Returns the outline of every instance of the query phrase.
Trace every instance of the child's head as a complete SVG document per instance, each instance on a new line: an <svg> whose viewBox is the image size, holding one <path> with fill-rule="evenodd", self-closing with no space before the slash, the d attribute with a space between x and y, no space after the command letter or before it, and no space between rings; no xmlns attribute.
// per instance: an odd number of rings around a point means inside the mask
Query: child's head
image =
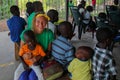
<svg viewBox="0 0 120 80"><path fill-rule="evenodd" d="M58 27L60 29L58 29L61 35L66 38L69 39L71 39L73 37L72 24L70 22L64 21L65 22L61 22Z"/></svg>
<svg viewBox="0 0 120 80"><path fill-rule="evenodd" d="M87 11L92 12L93 11L93 7L91 6L87 6L86 9Z"/></svg>
<svg viewBox="0 0 120 80"><path fill-rule="evenodd" d="M34 11L37 12L44 12L43 7L43 6L42 2L38 1L34 1L33 3Z"/></svg>
<svg viewBox="0 0 120 80"><path fill-rule="evenodd" d="M80 4L82 4L83 9L86 5L86 1L82 0L81 0Z"/></svg>
<svg viewBox="0 0 120 80"><path fill-rule="evenodd" d="M100 12L98 15L99 18L106 19L107 15L103 12Z"/></svg>
<svg viewBox="0 0 120 80"><path fill-rule="evenodd" d="M93 54L94 54L94 50L91 48L87 46L80 46L77 50L75 54L75 57L81 60L87 60L91 58L92 58Z"/></svg>
<svg viewBox="0 0 120 80"><path fill-rule="evenodd" d="M58 21L58 11L53 9L52 9L48 11L47 14L50 18L50 21L53 23Z"/></svg>
<svg viewBox="0 0 120 80"><path fill-rule="evenodd" d="M32 5L33 7L33 3L31 2L27 2L26 5L27 8L31 7Z"/></svg>
<svg viewBox="0 0 120 80"><path fill-rule="evenodd" d="M20 12L18 6L14 5L10 7L10 12L15 16L20 16Z"/></svg>
<svg viewBox="0 0 120 80"><path fill-rule="evenodd" d="M36 40L34 32L32 30L28 30L24 32L24 38L25 42L31 50L32 49L34 48L36 44Z"/></svg>
<svg viewBox="0 0 120 80"><path fill-rule="evenodd" d="M108 28L99 28L96 33L96 37L98 41L98 43L103 43L106 47L111 44L112 38L113 40L113 35L112 31Z"/></svg>
<svg viewBox="0 0 120 80"><path fill-rule="evenodd" d="M46 25L49 23L47 22L51 19L45 14L43 14L37 13L34 18L33 23L33 28L34 32L36 32L38 34L42 32L46 27Z"/></svg>
<svg viewBox="0 0 120 80"><path fill-rule="evenodd" d="M119 0L114 0L114 4L117 5L119 4Z"/></svg>

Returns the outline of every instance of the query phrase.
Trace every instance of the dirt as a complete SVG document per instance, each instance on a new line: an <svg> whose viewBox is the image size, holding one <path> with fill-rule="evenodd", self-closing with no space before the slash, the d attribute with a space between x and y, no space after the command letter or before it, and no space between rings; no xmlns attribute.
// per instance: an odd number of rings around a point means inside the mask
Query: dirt
<svg viewBox="0 0 120 80"><path fill-rule="evenodd" d="M2 19L4 20L0 20L0 32L7 31L9 30L6 23L7 19Z"/></svg>

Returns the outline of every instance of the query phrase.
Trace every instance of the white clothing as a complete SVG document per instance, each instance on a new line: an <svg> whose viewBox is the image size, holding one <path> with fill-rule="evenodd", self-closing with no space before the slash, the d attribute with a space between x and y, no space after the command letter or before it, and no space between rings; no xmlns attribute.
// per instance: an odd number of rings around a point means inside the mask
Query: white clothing
<svg viewBox="0 0 120 80"><path fill-rule="evenodd" d="M80 14L84 14L84 10L85 12L84 8L80 8L79 11Z"/></svg>
<svg viewBox="0 0 120 80"><path fill-rule="evenodd" d="M34 73L35 71L37 78L38 76L38 80L44 80L43 76L42 71L40 68L40 66L35 66L33 65L29 67L33 70L34 70Z"/></svg>
<svg viewBox="0 0 120 80"><path fill-rule="evenodd" d="M87 20L83 20L83 22L83 23L88 24L90 21L91 16L90 12L86 11L85 10L84 17L83 19L89 19Z"/></svg>
<svg viewBox="0 0 120 80"><path fill-rule="evenodd" d="M20 74L21 76L22 72L26 71L25 70L22 63L20 63L15 71L14 76L14 80L19 80ZM42 72L40 68L40 66L35 66L34 65L30 66L31 70L32 68L36 74L36 75L38 78L38 80L44 80Z"/></svg>
<svg viewBox="0 0 120 80"><path fill-rule="evenodd" d="M55 31L55 26L52 22L48 22L48 27L51 31L52 29L53 34Z"/></svg>

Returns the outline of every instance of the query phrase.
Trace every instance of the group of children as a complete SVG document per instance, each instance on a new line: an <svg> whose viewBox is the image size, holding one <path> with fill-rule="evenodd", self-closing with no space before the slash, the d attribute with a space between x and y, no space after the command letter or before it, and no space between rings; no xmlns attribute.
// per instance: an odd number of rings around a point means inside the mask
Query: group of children
<svg viewBox="0 0 120 80"><path fill-rule="evenodd" d="M91 48L87 46L80 46L75 52L75 48L70 42L70 41L75 34L73 33L72 28L73 27L71 23L67 21L64 21L59 24L58 29L60 36L58 36L54 41L54 36L56 36L52 34L56 32L54 32L56 27L55 28L54 22L57 22L58 20L58 13L56 10L52 10L54 9L48 11L47 16L44 12L42 7L42 3L37 2L33 3L30 3L30 5L34 4L33 12L28 12L29 15L27 15L29 20L27 24L28 24L27 28L24 32L23 29L24 26L25 28L26 22L20 17L19 8L16 6L12 6L10 9L10 10L13 15L14 16L7 21L8 28L9 26L11 38L13 42L19 42L19 46L20 44L20 34L22 34L22 40L25 42L20 47L19 55L25 69L25 70L30 68L33 69L37 76L38 80L44 80L43 74L41 68L40 69L40 64L44 61L51 58L51 57L60 64L61 64L64 71L67 72L72 80L116 80L116 71L115 64L111 51L107 50L107 47L111 44L112 40L112 38L111 36L113 35L110 29L108 28L102 28L98 29L96 33L96 37L98 41L94 50ZM35 8L38 4L39 8ZM18 78L14 78L14 80L18 80ZM47 29L50 28L51 30ZM23 30L23 34L22 32Z"/></svg>

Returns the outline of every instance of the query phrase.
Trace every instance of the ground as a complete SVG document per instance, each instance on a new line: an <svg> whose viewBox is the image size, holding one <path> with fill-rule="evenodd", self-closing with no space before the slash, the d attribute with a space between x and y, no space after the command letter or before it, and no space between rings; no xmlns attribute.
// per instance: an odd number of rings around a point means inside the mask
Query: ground
<svg viewBox="0 0 120 80"><path fill-rule="evenodd" d="M7 27L4 26L5 21L3 21L1 25L0 23L0 32L1 30L0 34L1 38L0 39L0 55L1 53L0 58L0 80L13 80L14 72L16 68L17 67L19 62L15 61L14 56L14 45L12 41L11 43L10 37L8 35L9 30L8 32L7 29L8 31ZM73 44L76 48L82 45L92 46L90 47L94 48L97 41L95 40L97 39L92 39L92 36L90 32L86 32L88 33L82 35L82 39L80 40L78 40L77 35L77 28L76 31L76 36L72 39L71 43L73 43ZM117 67L118 75L117 74L117 79L120 80L120 56L119 58L120 53L119 55L120 49L120 44L118 43L117 43L114 48L113 53L116 63ZM64 78L60 79L58 80L67 80Z"/></svg>

